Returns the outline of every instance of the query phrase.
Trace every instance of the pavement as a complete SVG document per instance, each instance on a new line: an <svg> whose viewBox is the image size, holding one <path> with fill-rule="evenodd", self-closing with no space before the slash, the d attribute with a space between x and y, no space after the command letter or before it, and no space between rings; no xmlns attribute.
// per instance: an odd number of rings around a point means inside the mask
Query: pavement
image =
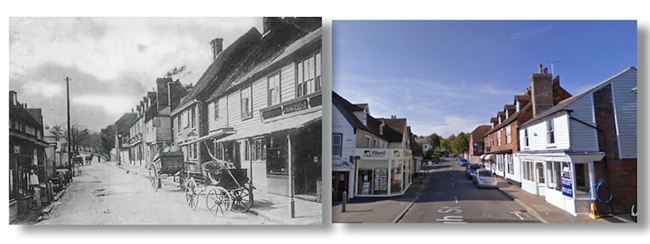
<svg viewBox="0 0 650 244"><path fill-rule="evenodd" d="M346 204L346 212L342 212L342 206L341 202L333 203L332 210L332 223L397 223L417 199L417 194L420 189L426 186L428 175L424 174L422 184L417 177L413 183L403 196L387 198L355 198ZM497 177L499 190L511 198L516 202L525 208L543 223L636 223L626 214L609 216L593 219L587 215L583 215L573 216L566 212L545 201L544 197L531 194L501 178Z"/></svg>
<svg viewBox="0 0 650 244"><path fill-rule="evenodd" d="M291 215L291 198L265 192L258 190L253 190L253 206L249 209L249 213L267 220L271 222L283 225L322 225L323 204L316 202L302 199L294 197L293 203L294 209L293 218ZM106 163L124 170L129 174L140 175L148 179L149 172L146 168L129 164L116 165L116 162L108 162ZM161 180L162 188L169 187L173 189L179 186L178 177L168 177Z"/></svg>

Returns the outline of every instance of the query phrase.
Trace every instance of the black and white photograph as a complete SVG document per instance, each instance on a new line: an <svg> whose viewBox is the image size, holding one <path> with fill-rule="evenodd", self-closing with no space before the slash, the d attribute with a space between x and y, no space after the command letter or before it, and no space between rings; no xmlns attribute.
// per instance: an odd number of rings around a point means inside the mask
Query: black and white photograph
<svg viewBox="0 0 650 244"><path fill-rule="evenodd" d="M322 88L322 17L9 17L9 153L7 166L9 170L9 225L322 225Z"/></svg>

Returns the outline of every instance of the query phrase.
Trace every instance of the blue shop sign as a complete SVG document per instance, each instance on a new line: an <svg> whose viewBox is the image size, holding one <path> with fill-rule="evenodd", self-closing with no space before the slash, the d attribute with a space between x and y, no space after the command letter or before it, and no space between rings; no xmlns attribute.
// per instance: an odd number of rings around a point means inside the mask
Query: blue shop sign
<svg viewBox="0 0 650 244"><path fill-rule="evenodd" d="M573 191L571 175L569 167L564 167L562 170L562 179L561 177L562 185L562 194L565 196L569 197L573 197Z"/></svg>

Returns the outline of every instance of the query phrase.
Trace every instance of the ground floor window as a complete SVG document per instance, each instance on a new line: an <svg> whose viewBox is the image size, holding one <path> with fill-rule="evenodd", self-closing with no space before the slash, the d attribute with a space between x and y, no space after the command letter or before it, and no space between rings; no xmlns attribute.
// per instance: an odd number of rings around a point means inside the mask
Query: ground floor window
<svg viewBox="0 0 650 244"><path fill-rule="evenodd" d="M559 191L563 190L562 189L561 178L562 172L562 168L566 168L569 167L569 163L565 162L546 162L547 172L548 177L547 186L549 189L553 189Z"/></svg>
<svg viewBox="0 0 650 244"><path fill-rule="evenodd" d="M288 142L286 136L270 136L266 146L267 150L266 156L267 158L266 162L267 164L267 174L276 174L287 175L288 173L287 154L288 150L287 145Z"/></svg>
<svg viewBox="0 0 650 244"><path fill-rule="evenodd" d="M391 170L391 193L400 192L402 191L402 189L404 177L402 161L393 161L392 165L393 165L392 169Z"/></svg>
<svg viewBox="0 0 650 244"><path fill-rule="evenodd" d="M523 178L526 180L530 181L534 181L533 163L529 161L523 161L522 166L523 166L522 168Z"/></svg>

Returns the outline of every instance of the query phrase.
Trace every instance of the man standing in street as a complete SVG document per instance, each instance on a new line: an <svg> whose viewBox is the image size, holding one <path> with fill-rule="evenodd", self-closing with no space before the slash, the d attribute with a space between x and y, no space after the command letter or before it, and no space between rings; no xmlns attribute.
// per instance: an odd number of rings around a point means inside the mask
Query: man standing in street
<svg viewBox="0 0 650 244"><path fill-rule="evenodd" d="M33 200L36 201L38 209L40 209L42 204L41 201L41 194L40 183L38 177L39 176L34 173L34 169L30 169L30 175L29 179L31 188L32 186L33 192Z"/></svg>

